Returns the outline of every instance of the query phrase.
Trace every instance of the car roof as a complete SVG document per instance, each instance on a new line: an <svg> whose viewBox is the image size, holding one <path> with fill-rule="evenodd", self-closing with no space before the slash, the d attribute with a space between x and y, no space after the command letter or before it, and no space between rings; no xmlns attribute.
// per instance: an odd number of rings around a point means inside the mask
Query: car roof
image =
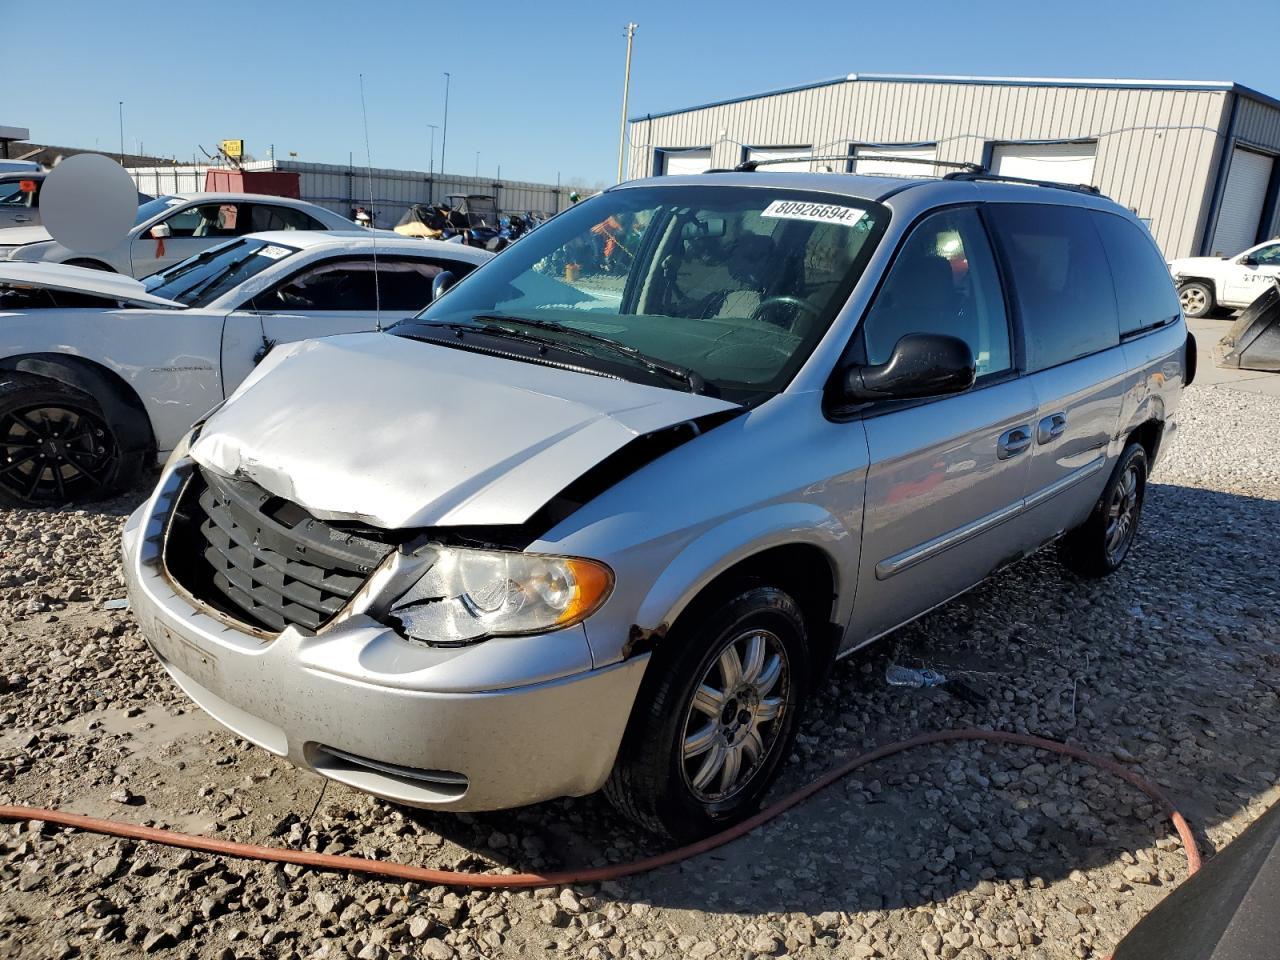
<svg viewBox="0 0 1280 960"><path fill-rule="evenodd" d="M316 204L301 199L253 193L231 192L176 192L161 195L176 198L184 201L197 200L220 202L245 201L260 201L293 206L316 207Z"/></svg>
<svg viewBox="0 0 1280 960"><path fill-rule="evenodd" d="M39 170L33 170L31 171L0 171L0 180L43 180L47 175L49 171Z"/></svg>
<svg viewBox="0 0 1280 960"><path fill-rule="evenodd" d="M487 251L463 244L420 238L406 237L391 231L376 231L354 228L348 231L288 230L266 231L250 234L255 238L305 251L320 250L346 251L363 254L373 252L401 255L437 256L478 263L490 259L493 255Z"/></svg>
<svg viewBox="0 0 1280 960"><path fill-rule="evenodd" d="M1133 216L1130 212L1087 187L1003 179L980 173L964 173L952 178L933 176L908 177L888 175L757 170L753 171L722 171L653 177L624 183L609 189L614 190L654 185L715 185L815 191L867 201L882 202L901 199L890 206L918 209L949 203L983 201L1020 201L1094 207Z"/></svg>

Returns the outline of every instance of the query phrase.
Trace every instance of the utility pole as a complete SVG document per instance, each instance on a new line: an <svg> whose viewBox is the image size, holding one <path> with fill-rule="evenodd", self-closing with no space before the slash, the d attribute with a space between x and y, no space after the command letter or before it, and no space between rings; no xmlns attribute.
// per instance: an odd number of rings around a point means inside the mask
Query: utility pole
<svg viewBox="0 0 1280 960"><path fill-rule="evenodd" d="M450 81L451 77L450 72L444 72L444 76L446 81L446 86L444 102L444 110L441 153L441 167L442 177L445 173L445 153L447 145L447 130L448 108Z"/></svg>
<svg viewBox="0 0 1280 960"><path fill-rule="evenodd" d="M626 26L626 59L618 156L617 182L621 183L624 176L624 162L627 137L627 120L633 39L638 25L630 21Z"/></svg>
<svg viewBox="0 0 1280 960"><path fill-rule="evenodd" d="M474 177L478 180L480 151L476 151L475 170Z"/></svg>
<svg viewBox="0 0 1280 960"><path fill-rule="evenodd" d="M438 125L432 124L428 124L431 134L430 158L429 163L429 176L434 177L434 148L435 132L438 128Z"/></svg>
<svg viewBox="0 0 1280 960"><path fill-rule="evenodd" d="M124 145L123 122L123 102L121 99L118 103L119 129L119 161L122 166L124 165Z"/></svg>

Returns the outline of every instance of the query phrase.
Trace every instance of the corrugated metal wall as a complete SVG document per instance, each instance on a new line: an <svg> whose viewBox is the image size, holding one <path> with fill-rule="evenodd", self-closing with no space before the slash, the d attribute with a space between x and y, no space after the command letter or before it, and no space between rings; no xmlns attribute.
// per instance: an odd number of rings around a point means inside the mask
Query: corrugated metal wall
<svg viewBox="0 0 1280 960"><path fill-rule="evenodd" d="M1238 106L1234 132L1236 145L1254 148L1273 155L1280 155L1280 108L1251 98L1241 98ZM1280 235L1280 203L1273 202L1269 222L1263 224L1261 231L1264 236L1271 237ZM1271 196L1275 196L1274 184ZM1280 161L1275 165L1280 170Z"/></svg>
<svg viewBox="0 0 1280 960"><path fill-rule="evenodd" d="M279 170L299 173L302 198L348 217L356 205L369 209L372 194L377 226L393 228L412 203L442 202L448 194L486 194L496 196L499 208L505 212L516 213L529 211L549 215L567 207L570 188L530 182L504 181L482 178L435 175L431 177L427 172L372 168L372 192L369 171L366 167L287 161L262 160L244 163L245 170ZM157 195L203 190L207 165L134 168L128 170L142 192Z"/></svg>
<svg viewBox="0 0 1280 960"><path fill-rule="evenodd" d="M854 79L634 122L630 128L629 172L632 177L651 175L655 148L712 147L715 166L732 166L740 161L742 146L813 146L815 154L847 155L853 143L938 143L938 160L982 162L988 143L1003 141L1093 139L1098 142L1093 182L1106 194L1149 221L1155 238L1169 258L1195 253L1210 205L1217 156L1225 130L1228 91L1220 89L1162 89ZM844 170L842 161L832 161L831 169ZM1280 115L1268 120L1280 126Z"/></svg>

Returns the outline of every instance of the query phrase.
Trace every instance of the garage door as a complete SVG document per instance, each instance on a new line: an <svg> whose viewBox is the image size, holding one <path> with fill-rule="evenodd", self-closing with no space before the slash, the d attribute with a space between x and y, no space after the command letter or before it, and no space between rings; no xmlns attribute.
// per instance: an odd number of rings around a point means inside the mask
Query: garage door
<svg viewBox="0 0 1280 960"><path fill-rule="evenodd" d="M936 159L936 144L925 146L879 146L875 147L859 146L855 148L853 168L853 173L901 176L934 176L935 168L929 164L889 159L874 159L878 157L895 158L911 158L931 161Z"/></svg>
<svg viewBox="0 0 1280 960"><path fill-rule="evenodd" d="M662 174L670 175L703 173L711 167L711 149L699 149L662 151L663 163Z"/></svg>
<svg viewBox="0 0 1280 960"><path fill-rule="evenodd" d="M1092 183L1096 149L1094 143L1049 143L1045 144L998 144L993 147L991 162L991 172L998 175L1059 183L1088 185Z"/></svg>
<svg viewBox="0 0 1280 960"><path fill-rule="evenodd" d="M1211 251L1214 255L1232 256L1253 245L1256 241L1273 165L1273 158L1238 148L1233 151L1225 189L1220 206Z"/></svg>
<svg viewBox="0 0 1280 960"><path fill-rule="evenodd" d="M810 171L811 147L797 147L783 148L761 147L759 148L748 148L746 159L758 161L783 161L770 163L764 169L771 171Z"/></svg>

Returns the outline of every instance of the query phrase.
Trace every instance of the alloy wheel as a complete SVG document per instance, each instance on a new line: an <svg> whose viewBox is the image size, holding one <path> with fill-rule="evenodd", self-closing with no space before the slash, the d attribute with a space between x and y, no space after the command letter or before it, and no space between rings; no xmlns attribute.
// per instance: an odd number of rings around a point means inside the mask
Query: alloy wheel
<svg viewBox="0 0 1280 960"><path fill-rule="evenodd" d="M777 635L767 630L753 628L731 639L711 663L695 691L683 728L681 766L688 787L701 802L725 801L745 787L779 742L790 682L790 667L786 649Z"/></svg>
<svg viewBox="0 0 1280 960"><path fill-rule="evenodd" d="M1136 529L1140 490L1139 466L1130 462L1113 490L1107 508L1107 521L1105 537L1105 548L1109 562L1117 563L1124 557L1131 543Z"/></svg>
<svg viewBox="0 0 1280 960"><path fill-rule="evenodd" d="M1197 315L1207 307L1207 299L1203 290L1198 287L1187 287L1178 292L1182 308L1185 314Z"/></svg>
<svg viewBox="0 0 1280 960"><path fill-rule="evenodd" d="M109 482L117 454L116 445L108 427L96 413L71 405L38 404L8 411L0 419L0 487L19 499L34 502L64 502L92 496Z"/></svg>

